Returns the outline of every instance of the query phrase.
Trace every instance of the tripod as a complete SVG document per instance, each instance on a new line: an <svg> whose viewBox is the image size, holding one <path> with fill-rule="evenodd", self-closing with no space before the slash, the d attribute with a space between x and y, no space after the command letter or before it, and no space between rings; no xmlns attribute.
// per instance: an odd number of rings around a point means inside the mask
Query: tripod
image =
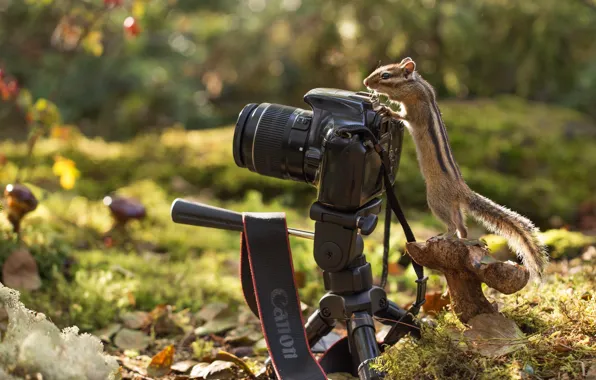
<svg viewBox="0 0 596 380"><path fill-rule="evenodd" d="M381 318L382 323L394 326L385 339L385 343L391 345L408 333L418 336L419 330L411 315L387 299L385 290L374 285L371 267L363 253L364 245L362 235L370 235L376 227L381 206L381 200L377 198L354 211L347 212L328 207L319 202L315 202L310 209L310 216L315 222L315 233L288 228L288 234L300 237L314 239L314 257L317 264L323 271L325 288L327 292L320 300L319 309L309 317L305 325L306 336L310 348L332 331L338 321L347 321L348 334L347 345L333 346L329 351L335 350L335 354L331 353L330 364L334 372L349 372L364 380L382 379L383 375L372 370L369 365L380 354L381 350L377 342L373 316ZM177 199L172 205L171 214L174 222L179 223L238 231L243 231L243 219L242 214L228 210ZM403 324L396 325L396 321L403 321ZM341 360L333 360L334 355ZM346 361L346 355L352 358Z"/></svg>
<svg viewBox="0 0 596 380"><path fill-rule="evenodd" d="M381 379L382 375L370 369L369 363L381 354L376 338L373 316L380 317L383 323L392 325L406 315L406 311L387 299L385 290L374 285L371 267L363 253L363 235L370 235L376 227L381 206L381 199L376 199L353 212L343 212L323 206L319 201L313 204L310 211L310 218L315 220L314 255L317 265L323 270L324 284L327 293L321 298L318 310L309 317L305 327L309 344L312 347L324 336L331 332L339 320L347 321L349 351L352 359L350 372L359 376L361 380L368 379ZM410 332L416 334L418 329L404 325L402 336ZM413 319L408 318L410 325Z"/></svg>

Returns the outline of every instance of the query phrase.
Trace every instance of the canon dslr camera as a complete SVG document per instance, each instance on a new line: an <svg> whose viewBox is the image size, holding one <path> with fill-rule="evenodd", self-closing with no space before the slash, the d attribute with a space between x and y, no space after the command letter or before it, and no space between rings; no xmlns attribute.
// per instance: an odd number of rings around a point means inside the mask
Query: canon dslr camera
<svg viewBox="0 0 596 380"><path fill-rule="evenodd" d="M235 129L233 144L233 155L237 165L266 176L303 181L319 187L318 201L327 206L346 211L358 209L374 198L380 196L384 190L382 161L370 142L357 133L349 133L350 129L356 130L364 127L370 130L389 155L390 166L389 173L393 183L398 168L403 136L403 125L391 117L386 107L380 104L377 98L368 93L319 88L309 91L303 99L313 111L283 105L266 103L258 104L249 104L240 112Z"/></svg>

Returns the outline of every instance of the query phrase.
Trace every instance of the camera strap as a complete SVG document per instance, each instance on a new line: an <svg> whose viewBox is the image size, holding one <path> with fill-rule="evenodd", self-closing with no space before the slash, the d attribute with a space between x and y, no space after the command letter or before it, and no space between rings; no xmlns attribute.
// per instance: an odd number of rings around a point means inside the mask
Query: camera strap
<svg viewBox="0 0 596 380"><path fill-rule="evenodd" d="M391 164L388 153L379 142L370 129L360 126L346 126L337 130L337 133L347 132L354 134L359 134L363 140L369 140L373 145L382 162L382 169L387 197L387 207L390 207L400 223L404 232L407 242L416 242L415 237L408 223L392 186L392 181L390 175ZM397 342L404 334L404 330L402 324L407 323L411 324L415 315L417 315L421 307L425 302L426 286L428 277L424 276L424 268L413 260L411 260L415 272L417 277L417 291L416 300L412 305L406 314L395 323L384 339L384 343L391 345ZM385 242L388 243L388 227L385 230L386 235Z"/></svg>
<svg viewBox="0 0 596 380"><path fill-rule="evenodd" d="M397 321L385 337L384 344L394 345L404 334L403 323L412 324L414 316L418 314L422 305L426 302L425 296L428 277L424 275L424 267L412 260L411 261L412 265L417 277L417 290L416 299L406 314ZM387 201L387 208L391 208L399 221L406 237L407 242L416 242L415 237L406 219L393 188L391 185L391 179L389 175L389 158L386 151L379 145L380 150L377 150L383 161L383 174L386 187Z"/></svg>
<svg viewBox="0 0 596 380"><path fill-rule="evenodd" d="M241 280L245 300L254 314L259 317L273 367L278 379L289 380L327 380L325 373L313 356L309 346L304 327L297 288L295 283L291 252L287 232L287 227L284 213L243 213L243 229L241 245Z"/></svg>

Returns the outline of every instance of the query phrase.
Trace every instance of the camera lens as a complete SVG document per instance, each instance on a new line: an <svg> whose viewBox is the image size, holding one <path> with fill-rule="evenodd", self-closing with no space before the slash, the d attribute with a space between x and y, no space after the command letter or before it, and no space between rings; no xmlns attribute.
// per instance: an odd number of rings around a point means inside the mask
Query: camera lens
<svg viewBox="0 0 596 380"><path fill-rule="evenodd" d="M236 125L233 142L233 151L234 159L237 165L263 175L280 178L305 181L303 162L313 112L297 108L275 104L263 103L261 104L248 104L240 113Z"/></svg>

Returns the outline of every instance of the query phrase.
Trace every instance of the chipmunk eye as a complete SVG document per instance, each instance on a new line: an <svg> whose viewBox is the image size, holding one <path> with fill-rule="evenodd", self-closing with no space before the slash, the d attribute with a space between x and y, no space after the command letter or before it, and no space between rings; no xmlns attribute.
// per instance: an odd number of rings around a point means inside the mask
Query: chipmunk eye
<svg viewBox="0 0 596 380"><path fill-rule="evenodd" d="M391 77L391 73L387 72L385 72L381 74L381 79L389 79Z"/></svg>

